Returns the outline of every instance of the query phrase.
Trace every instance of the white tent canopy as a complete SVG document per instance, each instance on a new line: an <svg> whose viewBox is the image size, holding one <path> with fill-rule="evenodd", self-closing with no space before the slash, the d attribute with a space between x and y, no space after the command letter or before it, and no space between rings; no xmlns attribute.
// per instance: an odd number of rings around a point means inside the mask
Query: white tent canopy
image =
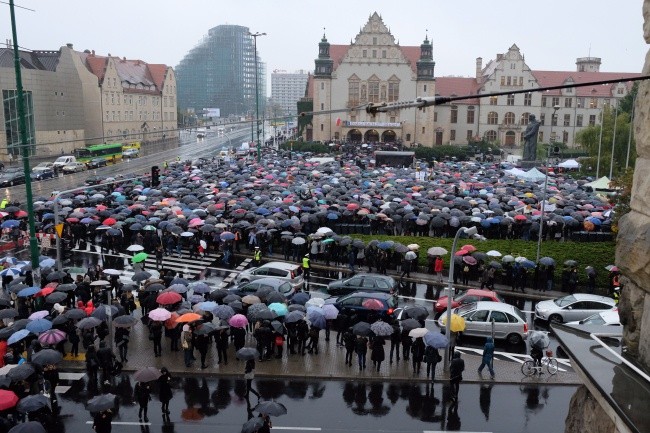
<svg viewBox="0 0 650 433"><path fill-rule="evenodd" d="M538 181L546 179L546 175L538 170L537 168L533 168L528 171L524 173L521 177L533 181Z"/></svg>
<svg viewBox="0 0 650 433"><path fill-rule="evenodd" d="M596 180L585 184L584 186L586 186L590 187L594 190L607 190L611 189L610 185L610 181L611 182L609 178L605 176L602 177Z"/></svg>
<svg viewBox="0 0 650 433"><path fill-rule="evenodd" d="M562 163L558 164L558 167L562 168L571 169L576 169L580 167L580 163L573 159L568 159L570 160L563 161Z"/></svg>

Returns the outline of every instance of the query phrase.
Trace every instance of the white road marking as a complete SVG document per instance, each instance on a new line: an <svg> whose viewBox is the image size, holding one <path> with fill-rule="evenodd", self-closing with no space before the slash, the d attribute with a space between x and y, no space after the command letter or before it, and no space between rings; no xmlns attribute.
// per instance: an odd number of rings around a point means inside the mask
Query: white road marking
<svg viewBox="0 0 650 433"><path fill-rule="evenodd" d="M321 431L322 429L323 428L317 427L295 427L279 426L275 426L275 425L271 428L274 430L288 430L309 431Z"/></svg>
<svg viewBox="0 0 650 433"><path fill-rule="evenodd" d="M70 380L74 381L79 380L85 376L87 374L83 373L78 373L60 372L59 375L60 380Z"/></svg>
<svg viewBox="0 0 650 433"><path fill-rule="evenodd" d="M55 393L58 394L65 394L70 388L71 390L71 386L57 385L55 389Z"/></svg>
<svg viewBox="0 0 650 433"><path fill-rule="evenodd" d="M114 425L124 425L143 426L148 426L153 425L149 422L128 422L112 421L111 424ZM86 421L86 424L90 424L89 425L93 424L93 421Z"/></svg>
<svg viewBox="0 0 650 433"><path fill-rule="evenodd" d="M403 299L407 299L419 301L428 302L433 303L437 301L424 298L412 297L400 295L398 297Z"/></svg>

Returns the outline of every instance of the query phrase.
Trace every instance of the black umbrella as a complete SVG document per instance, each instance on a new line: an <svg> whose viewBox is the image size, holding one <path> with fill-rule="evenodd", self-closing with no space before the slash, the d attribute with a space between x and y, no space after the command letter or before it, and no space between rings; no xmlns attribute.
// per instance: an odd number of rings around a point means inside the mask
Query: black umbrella
<svg viewBox="0 0 650 433"><path fill-rule="evenodd" d="M400 323L403 330L408 331L421 327L421 325L417 320L412 318L409 318L404 320Z"/></svg>
<svg viewBox="0 0 650 433"><path fill-rule="evenodd" d="M362 321L357 323L352 327L352 332L354 335L363 336L367 336L371 334L370 324L366 322Z"/></svg>
<svg viewBox="0 0 650 433"><path fill-rule="evenodd" d="M61 271L56 271L49 273L47 276L47 280L50 281L54 281L59 280L65 277L66 275L66 273Z"/></svg>
<svg viewBox="0 0 650 433"><path fill-rule="evenodd" d="M112 317L116 317L119 311L117 307L113 305L109 306L101 304L91 313L90 317L98 319L105 322L108 318L107 306L110 309Z"/></svg>
<svg viewBox="0 0 650 433"><path fill-rule="evenodd" d="M0 310L0 319L12 319L18 316L19 314L16 309L9 308L11 309L6 309Z"/></svg>
<svg viewBox="0 0 650 433"><path fill-rule="evenodd" d="M418 320L424 320L429 314L429 312L425 307L421 306L414 306L412 307L404 310L404 313L410 318L412 318Z"/></svg>
<svg viewBox="0 0 650 433"><path fill-rule="evenodd" d="M146 367L136 371L133 375L133 379L138 382L150 382L158 379L162 375L159 369L155 367Z"/></svg>
<svg viewBox="0 0 650 433"><path fill-rule="evenodd" d="M236 353L236 357L241 360L252 360L257 359L260 355L258 351L254 348L250 347L246 347L239 349Z"/></svg>
<svg viewBox="0 0 650 433"><path fill-rule="evenodd" d="M34 421L27 421L29 422L20 423L10 429L8 433L46 433L45 429L40 422Z"/></svg>
<svg viewBox="0 0 650 433"><path fill-rule="evenodd" d="M145 287L145 291L150 292L157 292L165 289L164 285L159 283L151 283L153 284L149 284Z"/></svg>
<svg viewBox="0 0 650 433"><path fill-rule="evenodd" d="M32 357L32 363L41 366L49 365L53 365L57 364L62 361L63 357L60 351L49 349L44 349L36 353Z"/></svg>
<svg viewBox="0 0 650 433"><path fill-rule="evenodd" d="M278 416L283 415L287 413L287 409L283 404L273 401L263 401L258 403L254 409L254 411L264 414L272 416Z"/></svg>
<svg viewBox="0 0 650 433"><path fill-rule="evenodd" d="M100 325L102 321L96 318L92 317L86 317L78 322L76 325L78 329L88 329L93 328Z"/></svg>
<svg viewBox="0 0 650 433"><path fill-rule="evenodd" d="M58 315L52 320L52 324L55 325L61 325L69 321L70 319L64 315Z"/></svg>
<svg viewBox="0 0 650 433"><path fill-rule="evenodd" d="M13 368L7 372L6 376L10 378L14 382L26 379L32 375L35 371L34 367L28 363L24 363Z"/></svg>
<svg viewBox="0 0 650 433"><path fill-rule="evenodd" d="M241 431L241 433L254 433L258 431L263 425L265 420L261 417L253 417L243 424Z"/></svg>
<svg viewBox="0 0 650 433"><path fill-rule="evenodd" d="M76 290L77 287L76 284L61 284L56 287L55 291L62 292L68 292Z"/></svg>
<svg viewBox="0 0 650 433"><path fill-rule="evenodd" d="M194 333L197 335L209 335L209 334L214 332L217 330L217 326L215 324L211 323L202 323Z"/></svg>
<svg viewBox="0 0 650 433"><path fill-rule="evenodd" d="M115 327L119 327L126 328L130 327L134 325L138 322L138 319L132 316L128 315L120 315L122 316L115 317L112 322Z"/></svg>
<svg viewBox="0 0 650 433"><path fill-rule="evenodd" d="M66 299L67 299L67 295L65 293L59 292L54 292L49 295L47 295L45 299L47 304L48 303L53 304L60 302L61 302Z"/></svg>
<svg viewBox="0 0 650 433"><path fill-rule="evenodd" d="M34 394L23 398L17 403L16 409L21 413L29 413L34 412L45 407L49 407L49 398L42 394Z"/></svg>
<svg viewBox="0 0 650 433"><path fill-rule="evenodd" d="M106 393L95 397L88 401L87 410L91 412L101 412L110 409L114 408L115 404L115 400L116 396L110 393Z"/></svg>
<svg viewBox="0 0 650 433"><path fill-rule="evenodd" d="M139 282L146 280L150 278L151 278L152 274L146 271L137 271L139 272L135 272L133 276L131 277L132 281Z"/></svg>
<svg viewBox="0 0 650 433"><path fill-rule="evenodd" d="M69 319L76 320L83 319L87 317L87 315L85 311L81 309L76 308L67 311L63 313L63 317L64 316Z"/></svg>

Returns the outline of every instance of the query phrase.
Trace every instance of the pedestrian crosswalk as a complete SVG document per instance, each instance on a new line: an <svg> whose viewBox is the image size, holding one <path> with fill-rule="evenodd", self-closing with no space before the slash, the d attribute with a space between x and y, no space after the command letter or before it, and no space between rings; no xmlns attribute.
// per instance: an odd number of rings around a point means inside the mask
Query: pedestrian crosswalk
<svg viewBox="0 0 650 433"><path fill-rule="evenodd" d="M240 272L242 271L251 263L252 259L251 258L247 258L240 263L234 271L229 273L222 281L218 288L224 288L231 284Z"/></svg>
<svg viewBox="0 0 650 433"><path fill-rule="evenodd" d="M55 393L60 395L66 393L72 387L71 383L82 379L86 375L85 373L63 372L59 372L59 378L60 384L55 387ZM62 381L66 384L61 384Z"/></svg>

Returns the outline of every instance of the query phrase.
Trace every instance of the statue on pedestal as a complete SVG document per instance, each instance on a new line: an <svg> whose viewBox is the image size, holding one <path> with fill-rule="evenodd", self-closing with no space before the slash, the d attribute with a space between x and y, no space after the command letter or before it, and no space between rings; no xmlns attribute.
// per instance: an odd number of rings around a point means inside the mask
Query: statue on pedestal
<svg viewBox="0 0 650 433"><path fill-rule="evenodd" d="M531 114L529 117L529 122L526 129L524 133L524 140L525 140L523 152L523 161L535 161L537 152L537 140L540 123L536 120L535 115Z"/></svg>

